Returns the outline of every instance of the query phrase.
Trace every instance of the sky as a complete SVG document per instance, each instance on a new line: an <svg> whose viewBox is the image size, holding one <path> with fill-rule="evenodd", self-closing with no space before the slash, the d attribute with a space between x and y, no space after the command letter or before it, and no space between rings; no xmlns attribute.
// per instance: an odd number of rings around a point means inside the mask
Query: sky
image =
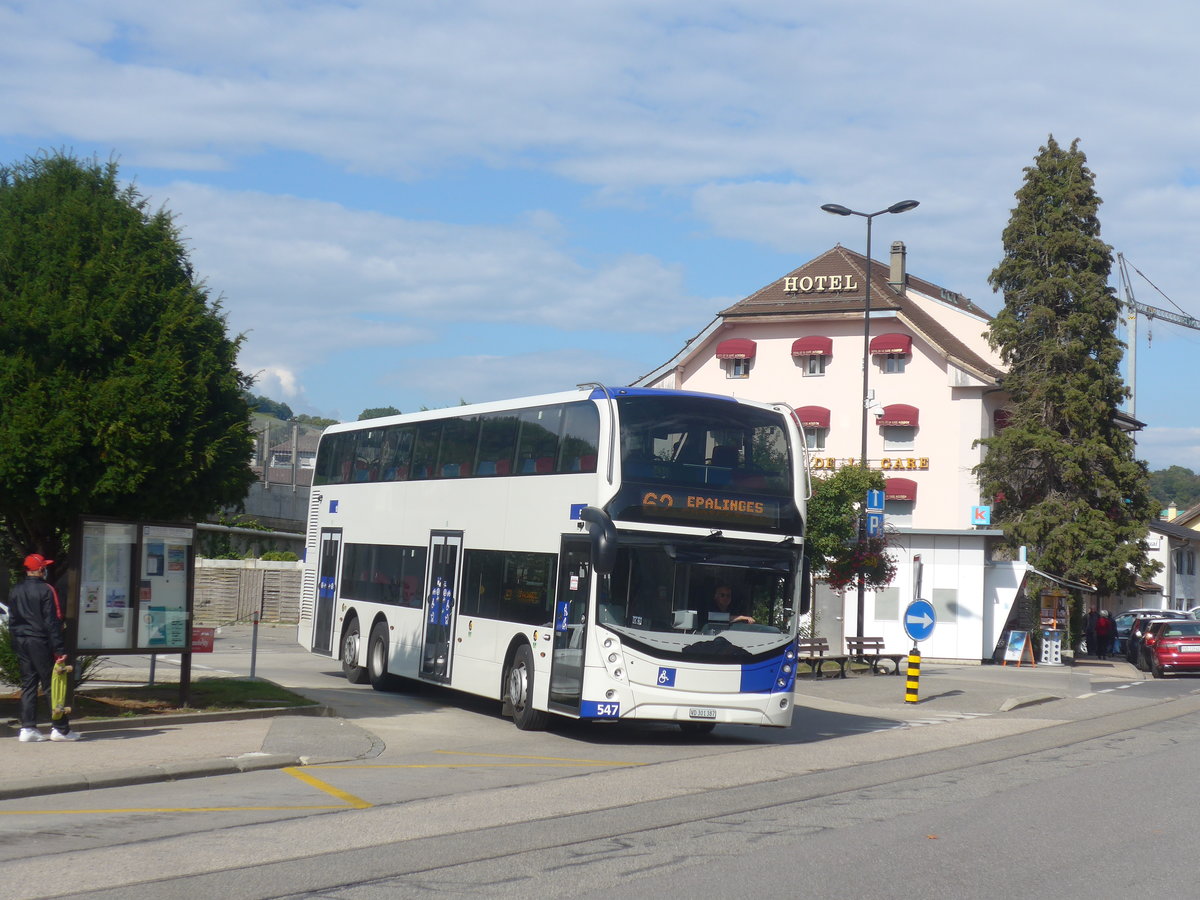
<svg viewBox="0 0 1200 900"><path fill-rule="evenodd" d="M831 202L870 212L913 198L918 209L873 220L873 256L885 261L891 241L905 241L910 273L964 294L994 315L1004 300L987 285L1023 173L1051 134L1063 146L1078 138L1101 197L1102 238L1128 261L1136 301L1200 317L1200 300L1187 268L1200 241L1200 125L1195 94L1200 5L1182 0L1150 0L1135 7L1109 0L962 2L627 0L456 0L192 0L0 0L0 165L50 150L119 163L121 177L174 215L197 273L222 305L231 333L245 335L238 365L258 378L253 390L308 414L353 421L366 408L393 406L405 411L563 390L582 382L628 383L670 359L715 313L840 243L864 251L864 220L829 216L818 208ZM1138 318L1135 415L1148 425L1138 437L1138 455L1154 469L1177 464L1200 472L1200 429L1191 387L1200 330Z"/></svg>

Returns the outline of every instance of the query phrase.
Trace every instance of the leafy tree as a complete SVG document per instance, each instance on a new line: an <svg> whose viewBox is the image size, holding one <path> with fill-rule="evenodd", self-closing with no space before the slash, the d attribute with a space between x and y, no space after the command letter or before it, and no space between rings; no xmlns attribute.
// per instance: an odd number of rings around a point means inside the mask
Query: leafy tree
<svg viewBox="0 0 1200 900"><path fill-rule="evenodd" d="M887 538L870 538L861 543L858 539L859 517L869 489L885 489L885 479L880 472L859 465L846 465L827 477L813 477L812 494L808 504L808 517L805 550L812 572L826 580L835 590L842 590L856 582L859 574L863 574L865 586L872 590L889 586L895 574L895 563L889 553Z"/></svg>
<svg viewBox="0 0 1200 900"><path fill-rule="evenodd" d="M80 514L159 519L199 518L223 505L240 504L253 477L248 465L253 447L244 392L250 380L235 367L240 338L230 339L219 304L196 279L171 215L163 209L152 213L134 186L120 187L117 166L55 154L40 155L0 170L0 494L0 522L10 560L34 550L60 558L61 542Z"/></svg>
<svg viewBox="0 0 1200 900"><path fill-rule="evenodd" d="M1156 567L1148 560L1144 537L1157 509L1149 495L1146 467L1134 458L1134 440L1118 425L1116 413L1128 393L1118 371L1124 345L1114 336L1120 305L1110 285L1111 248L1101 241L1094 178L1076 141L1065 151L1051 136L1025 174L1011 218L1003 234L1004 258L989 276L992 287L1004 292L1005 306L989 326L989 340L1009 369L1002 384L1011 398L1009 425L983 441L988 453L976 470L984 496L993 498L995 519L1012 548L1025 544L1032 566L1096 586L1104 595L1129 590L1135 577L1152 577Z"/></svg>
<svg viewBox="0 0 1200 900"><path fill-rule="evenodd" d="M364 409L358 417L359 421L387 416L398 415L402 412L393 406L388 406L384 407Z"/></svg>
<svg viewBox="0 0 1200 900"><path fill-rule="evenodd" d="M249 407L252 412L257 412L272 416L283 421L290 421L293 417L293 413L290 407L285 403L272 400L264 396L252 395L247 392L245 396Z"/></svg>
<svg viewBox="0 0 1200 900"><path fill-rule="evenodd" d="M338 424L338 420L334 419L324 418L305 414L295 415L292 421L302 425L306 425L323 429L331 425Z"/></svg>
<svg viewBox="0 0 1200 900"><path fill-rule="evenodd" d="M1174 465L1166 469L1150 472L1150 492L1160 507L1166 507L1173 501L1180 510L1187 509L1200 501L1200 477L1190 469Z"/></svg>

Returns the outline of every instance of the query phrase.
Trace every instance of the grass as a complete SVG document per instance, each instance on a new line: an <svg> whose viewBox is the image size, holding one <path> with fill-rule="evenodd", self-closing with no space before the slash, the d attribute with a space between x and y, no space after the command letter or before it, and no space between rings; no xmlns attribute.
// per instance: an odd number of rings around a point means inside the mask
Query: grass
<svg viewBox="0 0 1200 900"><path fill-rule="evenodd" d="M268 681L233 678L200 678L192 681L190 687L190 706L180 707L179 685L175 683L148 685L110 686L85 685L76 691L72 704L71 720L85 720L91 718L144 717L173 713L231 711L282 707L296 707L312 705L312 701ZM19 691L0 695L0 721L19 718ZM45 715L46 700L39 702L39 715Z"/></svg>

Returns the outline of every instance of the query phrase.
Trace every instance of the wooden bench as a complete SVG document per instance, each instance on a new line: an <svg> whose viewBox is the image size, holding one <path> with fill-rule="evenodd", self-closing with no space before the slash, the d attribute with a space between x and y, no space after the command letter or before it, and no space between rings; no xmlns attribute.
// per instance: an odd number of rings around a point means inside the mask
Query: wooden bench
<svg viewBox="0 0 1200 900"><path fill-rule="evenodd" d="M878 637L845 637L848 654L851 659L860 660L869 663L873 674L881 674L880 665L883 660L890 660L894 668L890 674L901 675L901 662L906 659L909 654L905 653L885 653L883 639Z"/></svg>
<svg viewBox="0 0 1200 900"><path fill-rule="evenodd" d="M799 638L797 641L798 661L809 665L813 678L823 677L822 669L825 663L835 663L838 667L838 677L846 678L845 668L849 657L842 655L829 655L829 644L827 638Z"/></svg>

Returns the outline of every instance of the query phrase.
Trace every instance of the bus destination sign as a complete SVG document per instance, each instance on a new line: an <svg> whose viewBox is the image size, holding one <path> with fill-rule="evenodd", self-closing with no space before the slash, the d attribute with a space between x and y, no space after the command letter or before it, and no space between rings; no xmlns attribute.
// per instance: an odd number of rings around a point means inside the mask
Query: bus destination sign
<svg viewBox="0 0 1200 900"><path fill-rule="evenodd" d="M777 502L744 496L716 496L676 490L646 490L643 494L641 504L644 512L653 515L693 521L764 523L777 524L779 513Z"/></svg>

